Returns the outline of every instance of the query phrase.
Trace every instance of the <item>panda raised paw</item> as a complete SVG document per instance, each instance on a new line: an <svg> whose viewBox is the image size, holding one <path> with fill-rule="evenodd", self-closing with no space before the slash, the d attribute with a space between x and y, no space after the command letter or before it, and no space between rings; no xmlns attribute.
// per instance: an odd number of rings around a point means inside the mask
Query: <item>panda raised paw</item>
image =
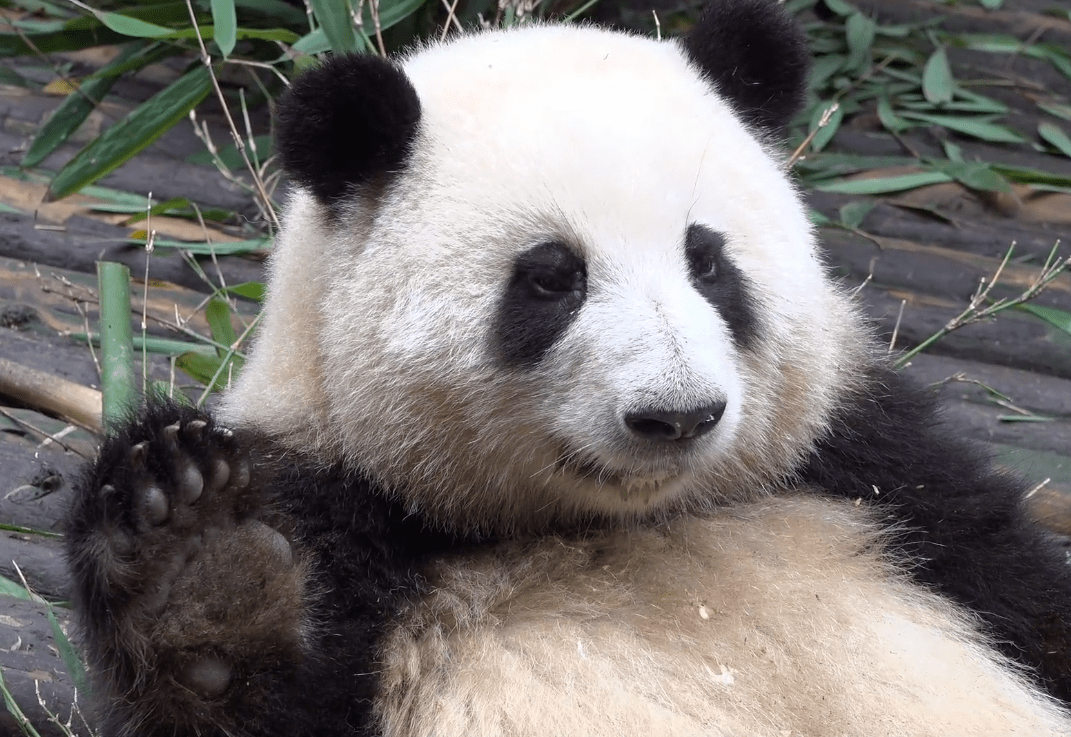
<svg viewBox="0 0 1071 737"><path fill-rule="evenodd" d="M149 705L158 694L168 703L164 711L184 708L175 694L187 693L192 700L217 698L227 692L236 676L258 652L277 652L279 662L298 661L305 616L305 565L280 527L285 527L285 516L265 517L269 499L254 481L250 458L238 436L195 410L169 405L151 407L103 446L96 464L86 473L71 516L69 549L92 667L108 675L110 690Z"/></svg>

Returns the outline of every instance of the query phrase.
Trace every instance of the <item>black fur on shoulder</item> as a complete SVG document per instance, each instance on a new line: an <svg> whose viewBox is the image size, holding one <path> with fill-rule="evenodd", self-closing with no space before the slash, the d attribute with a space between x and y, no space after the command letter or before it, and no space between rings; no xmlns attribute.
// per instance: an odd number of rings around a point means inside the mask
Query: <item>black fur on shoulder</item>
<svg viewBox="0 0 1071 737"><path fill-rule="evenodd" d="M170 404L153 404L107 440L77 486L65 531L81 644L92 674L96 702L104 707L99 726L106 737L173 737L177 735L365 735L373 721L369 711L377 685L379 641L386 629L424 589L421 570L425 556L455 543L405 512L365 478L309 459L252 432L228 432L206 412Z"/></svg>
<svg viewBox="0 0 1071 737"><path fill-rule="evenodd" d="M392 62L373 55L345 54L330 57L317 67L302 74L276 106L277 144L284 168L293 180L311 189L322 202L328 204L346 194L352 186L366 183L381 174L403 167L409 155L421 119L421 106L416 92L402 70Z"/></svg>
<svg viewBox="0 0 1071 737"><path fill-rule="evenodd" d="M893 538L893 552L913 562L911 575L980 615L999 650L1033 669L1040 684L1054 696L1071 705L1071 568L1053 540L1024 515L1025 484L1015 476L995 469L984 452L958 437L941 421L933 396L898 373L884 369L872 377L871 387L836 421L832 434L821 442L801 472L803 480L841 497L862 499L882 512L884 521L903 530Z"/></svg>
<svg viewBox="0 0 1071 737"><path fill-rule="evenodd" d="M745 122L767 133L780 134L802 105L805 95L810 55L803 33L794 20L774 0L712 0L703 12L697 24L684 39L685 48L693 61L721 94L728 99Z"/></svg>

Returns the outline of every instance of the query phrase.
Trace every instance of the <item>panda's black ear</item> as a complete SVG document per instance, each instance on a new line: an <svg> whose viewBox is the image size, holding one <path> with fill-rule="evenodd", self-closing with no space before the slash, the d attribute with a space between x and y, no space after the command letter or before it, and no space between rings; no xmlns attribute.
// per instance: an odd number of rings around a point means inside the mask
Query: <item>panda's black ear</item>
<svg viewBox="0 0 1071 737"><path fill-rule="evenodd" d="M693 61L748 124L768 133L779 134L802 105L805 96L810 55L802 31L792 17L774 0L711 0L696 25L684 40L684 46Z"/></svg>
<svg viewBox="0 0 1071 737"><path fill-rule="evenodd" d="M365 183L380 173L401 168L409 155L420 122L421 108L416 91L402 70L390 61L371 55L346 54L333 56L300 76L276 106L277 147L284 169L294 181L311 189L322 202L328 204L342 196L354 185Z"/></svg>

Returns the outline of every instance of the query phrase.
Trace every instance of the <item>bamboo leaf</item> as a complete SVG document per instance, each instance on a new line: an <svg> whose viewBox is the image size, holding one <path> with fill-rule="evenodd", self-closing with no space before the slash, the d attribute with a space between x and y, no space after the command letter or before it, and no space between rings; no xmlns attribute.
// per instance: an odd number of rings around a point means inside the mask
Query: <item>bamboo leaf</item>
<svg viewBox="0 0 1071 737"><path fill-rule="evenodd" d="M1012 35L998 34L968 34L960 37L960 42L964 44L966 48L983 51L998 53L1010 53L1016 54L1024 52L1024 44L1020 39Z"/></svg>
<svg viewBox="0 0 1071 737"><path fill-rule="evenodd" d="M1071 80L1071 58L1065 50L1057 46L1042 44L1036 44L1026 49L1028 55L1036 56L1047 59L1055 68Z"/></svg>
<svg viewBox="0 0 1071 737"><path fill-rule="evenodd" d="M811 150L816 152L821 151L824 146L828 144L837 131L844 117L844 109L841 105L831 114L827 123L823 128L818 128L820 120L827 108L825 105L818 105L815 109L811 122L811 130L818 130L811 142Z"/></svg>
<svg viewBox="0 0 1071 737"><path fill-rule="evenodd" d="M205 316L210 328L213 340L218 344L230 347L236 343L237 337L232 325L230 308L225 300L214 297L209 302L205 310Z"/></svg>
<svg viewBox="0 0 1071 737"><path fill-rule="evenodd" d="M199 65L137 108L121 121L109 128L97 139L81 150L53 179L46 196L47 201L57 200L79 190L113 170L157 139L207 96L211 89L210 69Z"/></svg>
<svg viewBox="0 0 1071 737"><path fill-rule="evenodd" d="M1064 154L1066 156L1071 157L1071 138L1057 125L1047 122L1043 122L1038 125L1039 135L1047 142Z"/></svg>
<svg viewBox="0 0 1071 737"><path fill-rule="evenodd" d="M244 167L244 162L236 145L232 143L224 147L217 149L217 156L222 165L231 170L236 170ZM271 155L273 143L272 136L268 135L254 137L253 142L257 150L260 160L265 160ZM202 150L188 156L186 160L191 163L201 165L210 165L214 163L216 157L209 150Z"/></svg>
<svg viewBox="0 0 1071 737"><path fill-rule="evenodd" d="M926 62L923 72L923 92L926 100L933 104L938 105L952 101L955 85L951 70L945 49L943 47L936 50Z"/></svg>
<svg viewBox="0 0 1071 737"><path fill-rule="evenodd" d="M1055 308L1029 303L1018 305L1018 308L1034 315L1067 334L1071 335L1071 312Z"/></svg>
<svg viewBox="0 0 1071 737"><path fill-rule="evenodd" d="M379 17L381 30L386 30L408 17L424 4L427 0L382 0L379 9ZM374 28L370 6L370 2L365 2L362 17L363 26L369 30ZM574 13L583 12L579 7Z"/></svg>
<svg viewBox="0 0 1071 737"><path fill-rule="evenodd" d="M811 66L809 84L811 88L816 90L821 88L833 75L843 67L847 59L846 56L839 54L825 54L818 57Z"/></svg>
<svg viewBox="0 0 1071 737"><path fill-rule="evenodd" d="M235 35L237 39L245 39L250 38L271 41L277 41L288 44L296 42L300 37L295 33L286 29L262 29L236 28ZM206 40L214 40L217 32L215 27L211 25L203 25L196 28L189 28L169 31L167 35L156 37L160 40L178 40L195 39L199 36Z"/></svg>
<svg viewBox="0 0 1071 737"><path fill-rule="evenodd" d="M942 126L951 130L983 140L992 142L1015 143L1023 143L1027 140L1018 133L1007 127L986 119L904 111L903 117Z"/></svg>
<svg viewBox="0 0 1071 737"><path fill-rule="evenodd" d="M350 5L348 0L308 0L313 12L334 52L354 52L360 49L350 12Z"/></svg>
<svg viewBox="0 0 1071 737"><path fill-rule="evenodd" d="M167 35L173 32L173 29L169 28L128 16L116 13L92 10L93 14L108 28L125 36L143 38L154 38Z"/></svg>
<svg viewBox="0 0 1071 737"><path fill-rule="evenodd" d="M291 44L292 50L302 54L313 55L321 54L331 50L331 45L322 27L320 27L300 38Z"/></svg>
<svg viewBox="0 0 1071 737"><path fill-rule="evenodd" d="M225 366L222 358L217 355L208 355L196 352L183 354L176 359L176 366L196 380L207 386L211 383L212 390L217 391L226 387L229 381L236 377L244 362L237 356L233 356L229 367ZM212 377L216 377L214 382Z"/></svg>
<svg viewBox="0 0 1071 737"><path fill-rule="evenodd" d="M1071 176L1060 175L1049 172L1023 167L1017 167L993 163L992 168L1010 180L1018 183L1029 184L1035 187L1042 187L1062 189L1071 187Z"/></svg>
<svg viewBox="0 0 1071 737"><path fill-rule="evenodd" d="M266 289L263 282L247 282L228 287L224 290L229 293L238 295L255 301L262 302L266 293Z"/></svg>
<svg viewBox="0 0 1071 737"><path fill-rule="evenodd" d="M959 102L953 103L952 109L965 109L970 106L973 106L975 112L981 112L997 114L1006 114L1009 110L1008 106L994 99L970 90L962 88L957 86L955 91L956 97L965 102ZM955 107L956 104L962 107L960 108Z"/></svg>
<svg viewBox="0 0 1071 737"><path fill-rule="evenodd" d="M861 200L848 203L838 209L840 223L846 227L852 229L856 229L860 227L867 214L875 207L877 201L869 200Z"/></svg>
<svg viewBox="0 0 1071 737"><path fill-rule="evenodd" d="M32 597L25 587L19 583L0 575L0 596L6 596L32 602Z"/></svg>
<svg viewBox="0 0 1071 737"><path fill-rule="evenodd" d="M379 4L379 21L381 30L387 30L411 15L424 4L425 0L393 0ZM295 35L293 39L281 41L292 45L292 49L303 54L314 55L337 49L327 32L326 27L322 26L299 38ZM365 2L362 17L362 24L367 29L375 28L369 4ZM354 33L354 43L358 50L364 46L363 41L359 43ZM351 20L347 20L349 31L353 31ZM239 37L242 37L242 29L239 29ZM335 0L320 0L324 2L332 2Z"/></svg>
<svg viewBox="0 0 1071 737"><path fill-rule="evenodd" d="M825 226L830 225L834 222L830 218L818 211L813 209L809 209L808 214L808 218L811 223L816 226Z"/></svg>
<svg viewBox="0 0 1071 737"><path fill-rule="evenodd" d="M4 680L2 670L0 670L0 696L2 696L6 710L10 713L19 727L25 737L40 737L39 733L33 726L22 711Z"/></svg>
<svg viewBox="0 0 1071 737"><path fill-rule="evenodd" d="M195 255L215 256L244 254L260 250L267 250L271 248L272 243L270 239L256 239L239 241L210 243L178 241L159 238L153 241L156 248L177 248L185 250ZM130 241L134 244L144 245L143 239Z"/></svg>
<svg viewBox="0 0 1071 737"><path fill-rule="evenodd" d="M221 361L218 355L198 352L190 352L178 356L175 363L177 367L202 384L208 385L219 368ZM223 388L217 383L216 389Z"/></svg>
<svg viewBox="0 0 1071 737"><path fill-rule="evenodd" d="M846 194L882 194L903 191L933 184L948 182L954 180L950 175L939 171L931 171L886 177L840 181L816 185L815 189L823 191Z"/></svg>
<svg viewBox="0 0 1071 737"><path fill-rule="evenodd" d="M180 210L185 208L189 208L190 202L185 198L174 198L158 203L147 209L144 206L135 212L122 223L125 225L132 225L143 220L147 220L151 216L161 216L175 210Z"/></svg>
<svg viewBox="0 0 1071 737"><path fill-rule="evenodd" d="M38 132L21 161L22 167L33 167L42 161L73 134L95 108L100 103L119 77L111 75L109 71L124 65L133 57L142 53L149 45L145 42L137 42L124 45L120 55L100 70L99 75L82 83L79 90L73 91L57 108Z"/></svg>
<svg viewBox="0 0 1071 737"><path fill-rule="evenodd" d="M73 684L79 691L85 694L91 694L89 682L84 665L78 653L62 629L54 613L52 605L48 604L47 609L47 618L49 622L57 650L58 650Z"/></svg>
<svg viewBox="0 0 1071 737"><path fill-rule="evenodd" d="M953 162L940 166L940 170L952 176L955 180L972 189L986 191L1011 192L1011 187L1007 180L993 169L989 164L982 162Z"/></svg>
<svg viewBox="0 0 1071 737"><path fill-rule="evenodd" d="M838 15L847 17L859 12L857 8L844 0L824 0L824 3L829 10Z"/></svg>
<svg viewBox="0 0 1071 737"><path fill-rule="evenodd" d="M1057 103L1055 102L1039 102L1038 107L1056 117L1071 121L1071 105Z"/></svg>
<svg viewBox="0 0 1071 737"><path fill-rule="evenodd" d="M885 128L894 133L898 133L911 126L896 114L887 95L883 95L878 99L877 110L877 114L880 121Z"/></svg>
<svg viewBox="0 0 1071 737"><path fill-rule="evenodd" d="M848 66L853 69L869 60L870 50L874 41L876 30L876 23L861 13L857 12L848 18L845 24L846 41L850 52Z"/></svg>
<svg viewBox="0 0 1071 737"><path fill-rule="evenodd" d="M212 0L211 7L214 29L214 40L224 57L228 57L233 50L236 42L237 22L234 0Z"/></svg>

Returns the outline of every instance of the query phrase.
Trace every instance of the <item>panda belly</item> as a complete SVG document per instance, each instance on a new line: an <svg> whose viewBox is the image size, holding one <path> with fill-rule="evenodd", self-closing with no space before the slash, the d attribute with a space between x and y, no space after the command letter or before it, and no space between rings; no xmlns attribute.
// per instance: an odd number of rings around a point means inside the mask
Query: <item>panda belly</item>
<svg viewBox="0 0 1071 737"><path fill-rule="evenodd" d="M386 639L377 711L383 735L479 736L484 735L812 735L824 737L870 735L1071 735L1071 718L1016 674L1015 668L985 645L965 615L944 600L926 593L880 559L880 533L853 507L816 497L794 497L740 506L706 518L684 518L653 527L505 544L440 561L431 572L432 591Z"/></svg>

